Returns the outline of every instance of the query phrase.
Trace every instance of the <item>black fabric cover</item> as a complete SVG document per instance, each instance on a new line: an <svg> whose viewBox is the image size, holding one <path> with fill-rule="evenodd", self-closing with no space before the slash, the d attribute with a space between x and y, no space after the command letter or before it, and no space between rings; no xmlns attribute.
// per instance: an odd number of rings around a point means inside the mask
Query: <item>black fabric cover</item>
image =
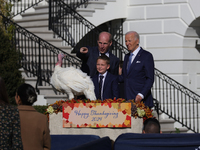
<svg viewBox="0 0 200 150"><path fill-rule="evenodd" d="M124 133L126 134L121 134L116 140L114 144L114 150L200 150L200 134L191 133L177 134L142 134L128 133Z"/></svg>
<svg viewBox="0 0 200 150"><path fill-rule="evenodd" d="M100 137L96 135L51 135L51 150L67 150L69 149L83 144L88 143L95 140L100 139Z"/></svg>
<svg viewBox="0 0 200 150"><path fill-rule="evenodd" d="M112 150L112 145L111 141L109 137L104 137L93 141L79 146L71 149L69 150Z"/></svg>

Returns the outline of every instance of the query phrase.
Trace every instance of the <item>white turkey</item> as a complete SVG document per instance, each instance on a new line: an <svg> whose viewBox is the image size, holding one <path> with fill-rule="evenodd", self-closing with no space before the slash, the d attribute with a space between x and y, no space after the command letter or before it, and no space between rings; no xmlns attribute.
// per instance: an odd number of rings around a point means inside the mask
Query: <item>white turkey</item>
<svg viewBox="0 0 200 150"><path fill-rule="evenodd" d="M92 81L89 76L85 73L84 73L79 69L73 68L75 67L70 67L62 68L62 60L65 55L63 54L58 54L58 61L55 66L54 72L51 78L51 83L58 91L63 92L67 94L69 99L70 100L74 98L74 96L85 95L86 98L92 100L96 100L96 97L94 91L94 85Z"/></svg>

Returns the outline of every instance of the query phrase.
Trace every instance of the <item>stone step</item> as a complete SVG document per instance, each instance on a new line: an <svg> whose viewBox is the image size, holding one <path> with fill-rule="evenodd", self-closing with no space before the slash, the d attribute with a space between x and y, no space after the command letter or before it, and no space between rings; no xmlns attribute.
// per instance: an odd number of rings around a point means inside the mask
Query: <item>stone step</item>
<svg viewBox="0 0 200 150"><path fill-rule="evenodd" d="M25 13L21 14L23 19L35 19L43 17L45 17L45 18L49 16L48 12L27 12L29 13Z"/></svg>
<svg viewBox="0 0 200 150"><path fill-rule="evenodd" d="M25 83L32 85L34 88L36 86L37 78L38 77L23 77L25 81Z"/></svg>
<svg viewBox="0 0 200 150"><path fill-rule="evenodd" d="M53 32L53 31L48 29L48 27L43 27L37 28L31 27L33 28L26 28L28 31L33 32L37 32L35 31L40 32ZM42 30L41 31L41 29L42 29Z"/></svg>
<svg viewBox="0 0 200 150"><path fill-rule="evenodd" d="M181 124L176 121L175 121L173 119L169 119L169 116L164 113L163 114L160 110L159 113L159 122L161 119L161 124L164 124L162 126L164 127L162 128L165 132L166 133L171 133L166 131L168 130L171 129L169 130L173 129L172 132L173 133L175 133L177 127L178 131L179 129L181 133L191 132L194 133L192 131L187 129L187 128L182 126ZM168 128L166 121L169 121L167 120L173 120L173 127L170 126L170 128ZM171 122L172 124L172 121L169 122Z"/></svg>
<svg viewBox="0 0 200 150"><path fill-rule="evenodd" d="M48 13L49 11L49 7L48 2L46 5L42 5L34 6L35 11L39 12L40 13Z"/></svg>
<svg viewBox="0 0 200 150"><path fill-rule="evenodd" d="M58 39L52 38L47 37L47 38L42 39L53 45L56 47L62 46L63 44L63 43L62 39ZM31 45L32 43L32 42L30 39L29 42L27 36L26 38L26 42L23 42L23 45ZM24 40L18 39L17 38L18 42L22 42Z"/></svg>
<svg viewBox="0 0 200 150"><path fill-rule="evenodd" d="M40 27L44 27L44 26L48 27L48 20L31 20L33 21L19 22L18 24L23 27L25 28L38 27L39 28Z"/></svg>
<svg viewBox="0 0 200 150"><path fill-rule="evenodd" d="M37 13L39 12L32 12L30 13L26 13L26 16L21 19L15 19L16 24L17 23L30 22L36 21L34 22L39 21L37 22L42 21L49 21L49 16L47 11L46 13L48 15L44 15L45 13L46 12L42 12L43 15L41 17L40 15L36 17L34 16L39 14L36 14ZM67 21L71 21L72 18L73 20L73 15L72 17L69 13L67 16L67 18L71 19ZM66 25L66 23L71 24L71 22L65 22ZM38 13L40 14L42 13ZM23 15L25 15L24 13Z"/></svg>
<svg viewBox="0 0 200 150"><path fill-rule="evenodd" d="M76 11L81 15L85 17L92 17L94 12L95 12L95 9L90 8L84 9L86 8L77 8L77 10Z"/></svg>
<svg viewBox="0 0 200 150"><path fill-rule="evenodd" d="M186 128L176 128L178 129L172 128L161 128L162 133L169 133L167 134L172 133L187 133L188 131L188 129Z"/></svg>
<svg viewBox="0 0 200 150"><path fill-rule="evenodd" d="M161 127L162 129L169 128L174 128L174 122L176 122L172 119L159 119L160 125L161 123Z"/></svg>
<svg viewBox="0 0 200 150"><path fill-rule="evenodd" d="M189 130L185 127L179 126L176 130L176 125L174 124L178 123L172 119L169 119L169 116L165 114L160 111L159 112L159 120L161 127L162 132L165 133L176 133L180 131L181 134L182 133L187 133ZM177 131L178 129L179 131Z"/></svg>
<svg viewBox="0 0 200 150"><path fill-rule="evenodd" d="M47 96L47 95L43 97L47 100L47 102L48 106L50 104L56 103L54 102L61 100L65 100L63 101L67 100L68 96L66 95L49 95Z"/></svg>
<svg viewBox="0 0 200 150"><path fill-rule="evenodd" d="M58 61L53 62L44 60L41 60L41 69L43 74L47 75L48 74L49 76L49 72L51 75L54 70L55 66L55 65L57 62ZM34 61L28 61L25 60L21 61L21 62L26 69L26 66L28 70L29 66L31 70L34 69L35 69L35 71L39 68L36 66L40 63L37 62L37 63ZM69 66L74 66L76 68L75 64L70 64L70 61L68 64L66 61L66 64L63 63L62 67L65 68Z"/></svg>
<svg viewBox="0 0 200 150"><path fill-rule="evenodd" d="M36 55L28 54L26 52L25 56L27 56L25 58L24 63L27 62L31 62L31 61L35 62L39 62L39 58L41 59L42 64L43 63L48 63L46 62L53 63L57 63L57 55L53 55L49 56L47 55L41 54L40 58L39 56L40 55ZM63 60L63 64L66 60L67 63L67 59L64 58Z"/></svg>
<svg viewBox="0 0 200 150"><path fill-rule="evenodd" d="M161 99L159 103L163 105L163 107L167 107L168 106L170 108L174 109L175 106L176 108L176 104L193 104L193 101L191 100L187 100L189 99L185 100L185 98L180 99L182 100L178 99L180 100L175 99L172 101L162 101Z"/></svg>
<svg viewBox="0 0 200 150"><path fill-rule="evenodd" d="M57 95L67 95L56 90L50 85L51 86L38 86L39 91L40 89L40 94L43 95L47 96L50 95L56 96Z"/></svg>
<svg viewBox="0 0 200 150"><path fill-rule="evenodd" d="M31 32L33 30L44 31L48 31L48 29L46 25L42 26L40 26L34 27L35 26L29 27L23 27L25 28L29 31Z"/></svg>
<svg viewBox="0 0 200 150"><path fill-rule="evenodd" d="M45 24L41 25L43 24L31 25L32 24L28 25L23 25L22 27L28 30L29 31L33 30L44 31L48 31L48 25L46 22Z"/></svg>
<svg viewBox="0 0 200 150"><path fill-rule="evenodd" d="M107 2L105 1L89 1L87 7L88 8L100 9L104 9L105 5L107 5Z"/></svg>
<svg viewBox="0 0 200 150"><path fill-rule="evenodd" d="M19 24L19 25L24 27L25 28L31 28L35 26L39 28L40 27L44 27L44 26L48 27L49 25L49 21L47 17L42 17L34 19L29 18L21 20L16 20L15 22ZM77 24L78 26L80 22L79 21L75 21L71 19L70 18L72 17L67 17L69 19L68 21L64 23L64 27L66 28L70 28L71 26L71 24L75 25ZM57 26L58 26L58 29L61 24L63 27L63 23L57 22L56 22L52 25Z"/></svg>
<svg viewBox="0 0 200 150"><path fill-rule="evenodd" d="M23 68L20 68L19 70L21 73L23 79L24 77L24 80L27 76Z"/></svg>
<svg viewBox="0 0 200 150"><path fill-rule="evenodd" d="M41 70L42 72L40 73L46 77L47 75L48 77L51 76L54 70L55 64L57 63L52 63L48 62L48 63L41 62ZM38 67L37 67L35 62L27 62L25 61L22 63L24 67L28 69L30 68L31 70L34 69L35 71L38 70ZM73 64L69 64L71 63L67 64L66 64L67 66L65 66L65 65L64 63L62 67L64 68L67 67L68 65L71 66L74 66L75 68L77 67ZM29 74L28 75L31 73L27 72L27 73L25 72L24 71L25 75ZM33 65L31 64L33 63Z"/></svg>
<svg viewBox="0 0 200 150"><path fill-rule="evenodd" d="M31 18L32 17L22 18L22 19L15 19L15 22L19 24L19 23L23 23L23 22L34 22L34 21L48 21L49 20L49 16L43 16L43 17L39 16L37 18ZM30 16L34 16L35 13L32 14L32 13L29 13ZM31 15L30 14L31 14Z"/></svg>
<svg viewBox="0 0 200 150"><path fill-rule="evenodd" d="M36 55L40 55L38 54L39 52L39 48L37 47L34 46L36 45L31 45L33 46L25 46L27 47L23 46L24 47L22 48L27 50L26 54L33 55L31 54ZM65 46L58 46L60 47L56 47L58 48L66 53L67 53L75 57L76 57L76 55L72 53L71 52L71 47ZM50 56L50 53L52 56L53 53L51 51L47 50L43 50L41 54L44 55ZM18 48L19 49L21 49L20 45Z"/></svg>
<svg viewBox="0 0 200 150"><path fill-rule="evenodd" d="M33 33L43 39L50 38L54 38L54 36L55 36L53 31L33 31L35 30L31 31Z"/></svg>

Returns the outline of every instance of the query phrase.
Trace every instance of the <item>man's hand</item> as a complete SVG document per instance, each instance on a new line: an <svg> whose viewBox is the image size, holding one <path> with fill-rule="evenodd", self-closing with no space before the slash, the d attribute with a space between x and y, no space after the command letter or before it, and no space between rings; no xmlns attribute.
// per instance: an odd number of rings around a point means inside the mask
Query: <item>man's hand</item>
<svg viewBox="0 0 200 150"><path fill-rule="evenodd" d="M135 102L140 102L142 99L143 98L139 95L137 95L135 99Z"/></svg>
<svg viewBox="0 0 200 150"><path fill-rule="evenodd" d="M88 48L86 47L81 47L80 49L80 53L86 54L87 52L88 54Z"/></svg>

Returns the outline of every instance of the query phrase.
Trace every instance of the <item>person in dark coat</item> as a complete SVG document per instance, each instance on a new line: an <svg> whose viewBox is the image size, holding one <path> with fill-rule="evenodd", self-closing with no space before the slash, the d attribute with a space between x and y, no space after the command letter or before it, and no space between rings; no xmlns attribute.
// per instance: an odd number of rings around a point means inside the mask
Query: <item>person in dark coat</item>
<svg viewBox="0 0 200 150"><path fill-rule="evenodd" d="M98 46L96 47L81 47L79 51L77 52L76 56L82 60L82 63L81 70L86 73L91 77L93 77L96 73L97 75L96 61L99 56L104 55L108 56L110 59L110 67L108 70L111 74L118 75L119 58L118 58L112 54L110 50L110 46L112 45L112 36L110 33L106 32L102 32L99 34L98 41L97 39Z"/></svg>
<svg viewBox="0 0 200 150"><path fill-rule="evenodd" d="M23 148L21 136L20 124L19 113L17 107L13 106L10 105L9 102L7 93L4 81L0 76L0 149L2 150L7 149L12 150L10 149L17 150L22 150Z"/></svg>
<svg viewBox="0 0 200 150"><path fill-rule="evenodd" d="M103 100L108 99L112 99L116 98L116 100L119 96L118 81L118 76L112 74L107 71L109 69L110 65L110 61L108 57L104 55L98 57L96 65L97 67L98 74L97 74L94 76L93 76L92 80L94 84L95 88L95 94L98 100L99 99ZM101 80L101 76L102 78L102 83Z"/></svg>
<svg viewBox="0 0 200 150"><path fill-rule="evenodd" d="M124 85L125 99L130 100L134 99L137 103L137 101L142 101L146 104L145 105L150 107L150 108L154 106L153 102L153 98L151 93L151 89L153 85L154 81L154 60L152 54L141 47L139 45L139 35L136 31L131 31L125 34L125 39L126 45L129 51L129 54L126 54L124 60L122 72L122 74L119 78L119 81L122 82L124 81Z"/></svg>
<svg viewBox="0 0 200 150"><path fill-rule="evenodd" d="M37 99L37 95L34 88L29 84L25 84L20 85L16 93L15 99L18 106L20 118L21 126L21 133L24 150L50 150L51 148L51 140L49 126L47 116L43 114L36 111L32 105Z"/></svg>

